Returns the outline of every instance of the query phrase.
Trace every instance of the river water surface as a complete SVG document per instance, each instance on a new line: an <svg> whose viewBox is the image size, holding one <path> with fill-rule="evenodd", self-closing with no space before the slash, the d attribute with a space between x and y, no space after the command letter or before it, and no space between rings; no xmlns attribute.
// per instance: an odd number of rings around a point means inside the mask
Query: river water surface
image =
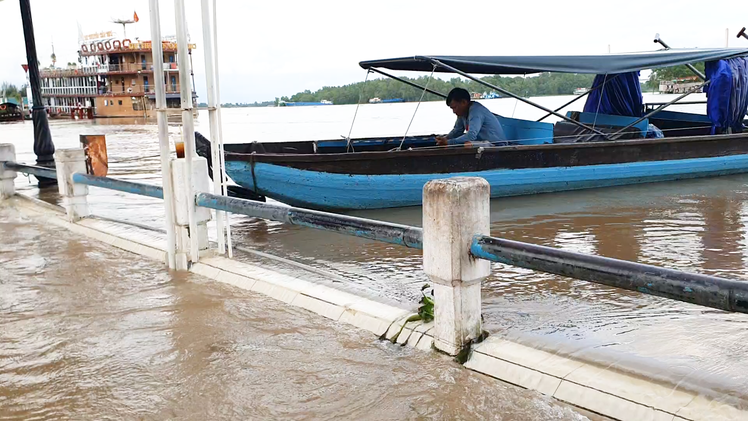
<svg viewBox="0 0 748 421"><path fill-rule="evenodd" d="M716 385L736 395L748 391L748 318L645 295L498 264L483 288L485 327L494 335L509 336L573 354L603 355L606 359L626 366L639 365L665 376L671 372L687 373L693 382ZM492 235L533 243L748 281L748 250L746 238L748 219L748 176L734 176L492 200ZM421 285L427 281L421 269L419 251L256 219L232 217L233 241L238 247L269 253L334 274L328 277L261 258L264 263L321 282L337 281L339 285L401 302L416 302ZM223 109L224 135L226 142L332 139L347 135L356 106ZM76 147L79 134L107 134L112 176L160 184L156 125L118 120L90 122L53 121L52 131L57 147ZM160 201L92 188L89 198L93 213L163 228L163 212ZM415 103L361 105L351 136L403 135L415 108ZM442 102L422 103L409 134L447 133L454 121L450 111ZM33 161L31 123L0 126L0 138L16 143L20 161ZM420 207L354 213L361 216L416 225L421 225ZM483 102L492 110L507 116L532 119L544 114L508 98ZM570 97L547 97L539 100L549 108L562 104ZM207 114L201 113L196 126L204 134L209 134ZM255 254L238 252L236 257L257 263ZM40 193L28 183L19 189L34 196ZM171 140L179 139L179 126L171 126ZM40 194L45 200L57 201L54 192ZM646 98L664 102L672 98L660 95ZM704 111L698 104L685 109Z"/></svg>

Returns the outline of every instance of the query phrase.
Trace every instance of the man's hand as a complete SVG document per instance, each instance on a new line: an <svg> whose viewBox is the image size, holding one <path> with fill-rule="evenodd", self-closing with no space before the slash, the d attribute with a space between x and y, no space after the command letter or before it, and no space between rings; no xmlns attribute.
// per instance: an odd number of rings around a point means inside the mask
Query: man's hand
<svg viewBox="0 0 748 421"><path fill-rule="evenodd" d="M447 146L448 144L448 138L447 140L446 136L436 136L436 142L437 146Z"/></svg>

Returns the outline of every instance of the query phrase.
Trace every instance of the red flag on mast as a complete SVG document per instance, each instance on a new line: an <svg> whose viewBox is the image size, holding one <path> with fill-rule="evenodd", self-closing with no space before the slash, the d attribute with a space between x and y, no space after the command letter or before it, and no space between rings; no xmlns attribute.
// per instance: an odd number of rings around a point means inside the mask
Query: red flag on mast
<svg viewBox="0 0 748 421"><path fill-rule="evenodd" d="M139 20L137 13L134 10L134 16L133 18L134 22L138 22Z"/></svg>

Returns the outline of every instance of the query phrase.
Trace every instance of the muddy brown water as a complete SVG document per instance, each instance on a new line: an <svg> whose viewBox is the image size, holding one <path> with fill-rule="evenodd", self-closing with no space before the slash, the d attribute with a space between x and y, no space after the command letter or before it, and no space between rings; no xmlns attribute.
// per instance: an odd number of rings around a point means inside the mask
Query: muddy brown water
<svg viewBox="0 0 748 421"><path fill-rule="evenodd" d="M168 273L161 264L79 237L65 230L21 217L15 209L0 206L0 359L0 420L115 419L340 419L401 420L405 419L586 420L578 411L533 392L523 390L463 369L449 358L377 340L370 334L238 288L209 282L196 275Z"/></svg>
<svg viewBox="0 0 748 421"><path fill-rule="evenodd" d="M503 265L495 264L493 273L483 285L485 327L493 334L556 348L573 355L590 352L603 355L609 361L654 370L663 375L669 372L685 373L691 382L717 385L732 394L745 395L748 390L748 318L665 299ZM748 218L748 175L734 176L502 199L491 202L491 235L678 269L748 281L748 241L746 237ZM274 255L316 268L318 274L239 251L236 258L266 265L315 281L327 282L373 296L414 304L426 279L421 269L420 251L240 216L232 216L233 241L237 246ZM160 182L156 126L137 121L107 120L92 122L53 121L52 130L58 147L77 147L79 134L107 134L111 176L156 184ZM266 109L224 109L224 136L229 142L338 137L336 130L349 127L352 106ZM164 228L161 201L93 188L88 199L94 214ZM401 123L406 127L409 118L394 117L401 103L362 108L357 119L372 134L393 134ZM0 141L13 141L18 147L19 161L33 161L30 123L0 126ZM421 224L420 207L352 213L360 216L415 225ZM411 134L443 117L440 104L421 104L428 121L415 120ZM41 192L20 177L16 180L20 191L55 203L58 199L54 192ZM197 129L207 134L207 116L200 114ZM171 143L179 138L179 126L170 126Z"/></svg>

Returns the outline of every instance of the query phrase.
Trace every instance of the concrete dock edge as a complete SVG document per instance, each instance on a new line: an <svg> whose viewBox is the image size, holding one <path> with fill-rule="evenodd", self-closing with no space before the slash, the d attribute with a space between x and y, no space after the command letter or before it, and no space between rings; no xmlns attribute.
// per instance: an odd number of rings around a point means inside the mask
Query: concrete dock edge
<svg viewBox="0 0 748 421"><path fill-rule="evenodd" d="M625 421L748 420L748 402L742 397L727 396L716 398L692 391L681 389L679 385L656 382L646 378L646 373L636 375L527 346L495 337L490 337L473 348L465 367L472 370L521 387L539 392L578 407L615 419ZM189 271L213 280L263 294L286 303L308 310L332 320L352 325L401 344L424 350L433 350L433 323L409 322L397 336L405 320L414 313L406 309L382 303L347 292L220 256L205 256ZM39 200L17 194L8 202L24 216L65 228L80 235L162 262L166 260L166 245L163 235L127 229L126 225L88 217L74 223L68 221L64 210Z"/></svg>

